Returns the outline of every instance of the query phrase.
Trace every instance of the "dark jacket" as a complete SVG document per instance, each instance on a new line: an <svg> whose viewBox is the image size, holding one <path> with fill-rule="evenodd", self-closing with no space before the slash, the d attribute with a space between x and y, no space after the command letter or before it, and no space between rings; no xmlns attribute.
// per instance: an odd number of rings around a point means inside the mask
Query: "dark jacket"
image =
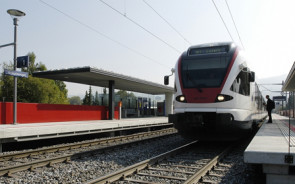
<svg viewBox="0 0 295 184"><path fill-rule="evenodd" d="M270 98L269 100L268 98L266 107L267 111L271 111L273 108L273 103L274 103Z"/></svg>

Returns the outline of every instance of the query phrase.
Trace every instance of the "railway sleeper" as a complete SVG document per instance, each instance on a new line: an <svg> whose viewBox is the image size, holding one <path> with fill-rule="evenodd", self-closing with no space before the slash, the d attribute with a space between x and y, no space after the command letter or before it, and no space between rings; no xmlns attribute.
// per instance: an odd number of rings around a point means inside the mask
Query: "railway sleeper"
<svg viewBox="0 0 295 184"><path fill-rule="evenodd" d="M12 161L22 163L27 163L29 161L22 160L18 160L16 159Z"/></svg>
<svg viewBox="0 0 295 184"><path fill-rule="evenodd" d="M182 178L170 176L166 176L154 174L150 174L139 172L136 174L142 176L147 176L160 178L171 179L183 181L185 181L188 179L186 178Z"/></svg>
<svg viewBox="0 0 295 184"><path fill-rule="evenodd" d="M31 167L29 170L29 171L37 173L42 173L44 171L42 169L35 167Z"/></svg>
<svg viewBox="0 0 295 184"><path fill-rule="evenodd" d="M194 166L178 165L174 165L164 164L160 164L160 166L164 166L175 167L183 168L194 169L200 169L201 167L202 166L198 167Z"/></svg>
<svg viewBox="0 0 295 184"><path fill-rule="evenodd" d="M214 183L217 181L222 180L220 179L224 176L222 175L211 173L209 170L206 175L202 177L202 180L208 181L212 181L212 179Z"/></svg>
<svg viewBox="0 0 295 184"><path fill-rule="evenodd" d="M179 173L188 174L192 174L190 175L194 174L194 172L182 171L180 171L169 169L158 168L150 167L149 170L163 171L168 172Z"/></svg>
<svg viewBox="0 0 295 184"><path fill-rule="evenodd" d="M59 151L59 149L58 148L54 148L49 150L48 150L45 152L39 152L38 154L52 153Z"/></svg>
<svg viewBox="0 0 295 184"><path fill-rule="evenodd" d="M186 160L190 161L194 159L195 159L199 158L197 156L193 157L193 156L184 155L182 156L177 157L178 160L180 160L180 159L184 161ZM200 161L204 162L209 161L212 159L203 159ZM201 158L203 158L202 156Z"/></svg>
<svg viewBox="0 0 295 184"><path fill-rule="evenodd" d="M225 164L219 163L217 164L218 168L220 166L221 167L225 167L229 168L233 167L229 164Z"/></svg>
<svg viewBox="0 0 295 184"><path fill-rule="evenodd" d="M231 168L228 167L214 167L213 170L216 171L226 172L227 171Z"/></svg>
<svg viewBox="0 0 295 184"><path fill-rule="evenodd" d="M218 184L218 182L209 180L203 180L198 183L211 184Z"/></svg>
<svg viewBox="0 0 295 184"><path fill-rule="evenodd" d="M132 182L136 183L149 184L161 184L159 183L151 182L142 180L134 179L130 178L126 178L122 181Z"/></svg>
<svg viewBox="0 0 295 184"><path fill-rule="evenodd" d="M211 184L215 184L219 183L221 179L220 180L220 176L212 175L211 176L208 172L206 175L201 178L200 182L203 183ZM214 178L216 179L211 179Z"/></svg>
<svg viewBox="0 0 295 184"><path fill-rule="evenodd" d="M211 172L210 173L209 171L208 176L221 177L225 176L220 174L219 174Z"/></svg>
<svg viewBox="0 0 295 184"><path fill-rule="evenodd" d="M34 156L36 155L29 156L30 159L35 159L36 160L41 158Z"/></svg>
<svg viewBox="0 0 295 184"><path fill-rule="evenodd" d="M20 177L12 173L8 173L3 176L5 176L11 178L18 178Z"/></svg>

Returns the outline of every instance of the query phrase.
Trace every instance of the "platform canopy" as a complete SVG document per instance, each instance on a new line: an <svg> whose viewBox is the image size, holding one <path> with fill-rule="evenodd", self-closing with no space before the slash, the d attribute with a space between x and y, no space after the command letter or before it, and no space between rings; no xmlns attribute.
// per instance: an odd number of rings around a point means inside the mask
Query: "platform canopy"
<svg viewBox="0 0 295 184"><path fill-rule="evenodd" d="M77 83L95 86L105 87L109 87L109 81L114 81L115 89L125 90L150 94L156 95L161 94L169 93L173 93L174 89L171 87L140 79L120 74L91 67L87 66L87 67L72 68L46 71L38 72L34 72L33 75L34 77L50 79Z"/></svg>
<svg viewBox="0 0 295 184"><path fill-rule="evenodd" d="M295 63L294 61L292 68L289 73L285 81L285 83L282 88L283 91L295 91Z"/></svg>

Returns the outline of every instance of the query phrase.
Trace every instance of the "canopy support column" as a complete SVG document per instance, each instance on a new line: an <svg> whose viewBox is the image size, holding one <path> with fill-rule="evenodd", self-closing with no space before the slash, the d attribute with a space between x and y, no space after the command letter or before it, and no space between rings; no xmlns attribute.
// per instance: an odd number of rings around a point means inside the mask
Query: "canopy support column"
<svg viewBox="0 0 295 184"><path fill-rule="evenodd" d="M115 82L112 80L110 80L109 83L109 101L108 105L109 104L108 108L109 112L109 118L107 119L112 120L114 119L114 113L115 99L114 90Z"/></svg>
<svg viewBox="0 0 295 184"><path fill-rule="evenodd" d="M165 116L169 116L168 115L173 113L173 93L165 93Z"/></svg>

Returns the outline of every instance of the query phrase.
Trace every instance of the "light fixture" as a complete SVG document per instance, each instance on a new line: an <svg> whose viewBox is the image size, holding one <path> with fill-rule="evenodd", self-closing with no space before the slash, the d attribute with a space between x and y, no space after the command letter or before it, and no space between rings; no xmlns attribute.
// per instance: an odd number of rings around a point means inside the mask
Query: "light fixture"
<svg viewBox="0 0 295 184"><path fill-rule="evenodd" d="M186 103L186 99L184 95L181 95L176 97L176 101L177 101L181 102Z"/></svg>
<svg viewBox="0 0 295 184"><path fill-rule="evenodd" d="M7 13L11 15L12 16L17 17L21 17L27 15L25 13L19 10L14 9L10 9L6 11L8 12Z"/></svg>
<svg viewBox="0 0 295 184"><path fill-rule="evenodd" d="M228 95L218 94L216 98L215 102L223 102L228 101L233 99L233 97Z"/></svg>
<svg viewBox="0 0 295 184"><path fill-rule="evenodd" d="M219 95L217 98L218 101L224 101L224 99L225 99L223 95Z"/></svg>
<svg viewBox="0 0 295 184"><path fill-rule="evenodd" d="M180 101L185 101L185 97L183 96L181 96L180 99Z"/></svg>

